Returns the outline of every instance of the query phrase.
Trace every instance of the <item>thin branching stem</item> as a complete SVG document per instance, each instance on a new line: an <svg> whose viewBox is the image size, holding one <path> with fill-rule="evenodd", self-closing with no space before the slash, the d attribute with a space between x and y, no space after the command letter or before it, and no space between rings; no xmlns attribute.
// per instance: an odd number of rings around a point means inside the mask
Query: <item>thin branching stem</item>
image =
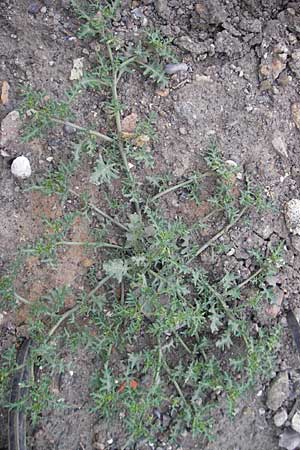
<svg viewBox="0 0 300 450"><path fill-rule="evenodd" d="M102 243L82 241L61 241L56 243L56 245L69 246L83 246L101 248L105 248L122 250L124 249L121 246L113 244L107 243Z"/></svg>
<svg viewBox="0 0 300 450"><path fill-rule="evenodd" d="M181 337L179 333L176 332L178 331L173 331L174 334L179 341L183 347L189 354L193 354L193 353Z"/></svg>
<svg viewBox="0 0 300 450"><path fill-rule="evenodd" d="M59 327L67 318L71 316L82 306L81 303L77 303L74 307L70 309L63 314L58 321L51 329L48 334L48 338L50 338L56 331ZM112 277L110 276L106 276L99 282L95 288L91 291L90 292L87 297L87 300L91 299L92 296L96 294L96 292Z"/></svg>
<svg viewBox="0 0 300 450"><path fill-rule="evenodd" d="M96 294L99 289L108 281L112 278L110 277L112 276L108 275L102 279L96 286L93 290L89 292L87 299L89 300L92 296Z"/></svg>
<svg viewBox="0 0 300 450"><path fill-rule="evenodd" d="M119 77L115 67L115 65L111 48L109 44L107 44L107 48L112 68L112 99L115 106L115 110L114 112L118 137L118 146L125 170L129 179L132 184L133 188L135 188L135 181L129 167L125 149L123 144L122 133L121 116L120 111L118 106L119 102L118 97L117 86L121 75L120 71ZM135 208L141 219L142 217L140 207L138 201L134 198Z"/></svg>
<svg viewBox="0 0 300 450"><path fill-rule="evenodd" d="M183 401L186 406L188 406L188 403L179 385L172 375L171 369L170 368L167 363L165 359L163 359L163 364L171 382L172 382L179 395Z"/></svg>
<svg viewBox="0 0 300 450"><path fill-rule="evenodd" d="M87 206L91 209L92 209L97 213L115 225L120 228L124 231L129 231L129 229L124 225L119 222L118 221L107 214L91 202L87 202ZM70 193L78 198L80 198L80 195L75 191L71 189L70 188Z"/></svg>
<svg viewBox="0 0 300 450"><path fill-rule="evenodd" d="M78 130L97 137L102 140L109 143L113 143L114 139L95 130L92 130L88 128L80 126L71 122L51 117L51 121L52 121L58 124L65 125L72 127Z"/></svg>
<svg viewBox="0 0 300 450"><path fill-rule="evenodd" d="M265 270L265 267L262 267L259 269L251 275L245 280L239 284L237 286L238 289L241 289L256 278Z"/></svg>
<svg viewBox="0 0 300 450"><path fill-rule="evenodd" d="M15 292L14 291L14 295L16 299L17 300L24 304L31 304L31 302Z"/></svg>
<svg viewBox="0 0 300 450"><path fill-rule="evenodd" d="M196 178L194 177L190 178L190 179L179 183L166 189L165 190L160 192L151 198L151 201L154 201L160 198L165 195L169 194L169 193L177 190L178 189L182 188L191 184L196 181ZM199 177L201 179L211 174L208 172L203 174Z"/></svg>
<svg viewBox="0 0 300 450"><path fill-rule="evenodd" d="M197 257L202 253L208 248L222 236L232 229L245 213L247 211L248 207L249 206L245 206L239 213L232 222L231 222L227 225L215 235L208 241L199 248L195 255L187 261L187 264L189 264Z"/></svg>
<svg viewBox="0 0 300 450"><path fill-rule="evenodd" d="M79 309L81 305L80 304L76 304L75 306L67 311L62 315L58 321L51 329L48 334L48 337L51 337L56 331L59 327L66 319L72 315Z"/></svg>
<svg viewBox="0 0 300 450"><path fill-rule="evenodd" d="M206 285L208 289L214 296L219 302L227 315L230 319L235 320L235 318L231 311L230 311L229 307L221 294L209 283L206 284L208 285Z"/></svg>

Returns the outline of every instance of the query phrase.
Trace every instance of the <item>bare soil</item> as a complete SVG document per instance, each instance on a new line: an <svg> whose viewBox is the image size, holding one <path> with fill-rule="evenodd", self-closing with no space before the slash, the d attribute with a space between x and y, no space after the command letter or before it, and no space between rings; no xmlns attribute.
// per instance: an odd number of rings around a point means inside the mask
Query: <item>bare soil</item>
<svg viewBox="0 0 300 450"><path fill-rule="evenodd" d="M291 111L292 105L300 101L300 69L295 69L294 54L300 47L300 8L297 2L281 0L196 0L124 0L115 25L116 31L132 36L145 26L134 12L137 7L143 14L149 27L153 27L172 39L180 61L187 63L189 71L171 76L168 96L161 96L156 87L136 72L128 76L121 88L121 100L128 108L123 114L134 111L142 118L151 111L157 112L158 141L155 146L156 174L168 171L178 178L200 167L212 136L216 138L220 150L225 159L234 161L251 175L252 182L264 187L266 194L276 204L277 210L252 215L253 231L250 236L248 228L240 225L221 241L235 250L229 255L215 255L213 263L217 275L224 267L237 273L245 280L252 271L249 249L259 247L263 250L271 243L285 240L285 266L277 278L277 287L285 294L281 310L273 318L267 310L253 318L253 323L283 324L282 346L273 376L280 370L297 370L300 362L286 326L285 309L299 307L300 275L299 241L289 234L284 219L284 204L292 198L300 198L300 181L299 132ZM74 58L84 57L87 65L93 61L95 42L84 43L75 37L79 23L68 0L50 0L42 2L25 0L2 0L0 12L0 81L6 80L10 85L9 104L0 106L0 121L20 104L19 86L28 84L35 89L42 89L59 99L71 85L69 78ZM119 428L99 420L96 414L90 413L89 380L99 361L93 361L83 352L73 359L65 355L72 371L64 373L57 388L59 395L75 408L45 411L38 426L29 431L32 449L49 450L65 450L119 449L125 441ZM0 270L4 273L20 247L31 243L47 230L42 218L59 218L64 212L57 197L45 197L26 189L30 183L14 181L10 172L10 158L0 157L1 176L0 181ZM192 439L188 432L184 432L177 447L166 443L165 448L216 450L278 450L278 433L265 402L267 385L259 385L248 397L241 399L237 415L230 420L221 406L217 413L216 441L212 443ZM52 288L67 285L83 290L83 281L89 267L89 253L81 247L71 247L60 254L58 270L46 271L29 258L18 281L19 294L33 301ZM47 137L26 145L18 143L8 149L12 158L21 152L30 158L34 180L38 180L49 170L70 157L71 137L60 128ZM174 193L160 201L166 218L183 217L189 224L206 214L205 205L200 207ZM8 314L1 328L0 352L15 343L26 322L26 307L21 307L16 314ZM84 119L104 124L101 96L87 93L76 106L78 124ZM88 185L89 167L84 167L74 182L79 189L88 189L98 206L103 200L102 192ZM89 224L81 219L72 225L71 240L87 240ZM6 449L6 415L4 410L0 418L0 449ZM286 152L278 151L273 141L279 135ZM208 253L202 257L203 264L211 264L212 255ZM154 448L146 442L136 447L140 450ZM142 179L146 174L136 174Z"/></svg>

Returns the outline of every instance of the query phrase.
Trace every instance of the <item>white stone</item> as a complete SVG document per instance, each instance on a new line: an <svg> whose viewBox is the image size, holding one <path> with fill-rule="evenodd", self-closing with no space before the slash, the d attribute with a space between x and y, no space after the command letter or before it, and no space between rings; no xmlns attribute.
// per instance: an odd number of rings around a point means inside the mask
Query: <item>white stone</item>
<svg viewBox="0 0 300 450"><path fill-rule="evenodd" d="M276 427L282 427L285 423L287 421L288 417L287 411L285 409L281 409L275 414L273 419Z"/></svg>
<svg viewBox="0 0 300 450"><path fill-rule="evenodd" d="M1 125L0 140L0 147L4 147L9 143L14 141L17 140L20 128L21 128L22 123L20 117L20 115L18 111L14 110L9 113L2 121Z"/></svg>
<svg viewBox="0 0 300 450"><path fill-rule="evenodd" d="M298 199L293 199L286 203L286 215L285 213L287 226L290 232L296 235L300 235L300 200Z"/></svg>
<svg viewBox="0 0 300 450"><path fill-rule="evenodd" d="M226 165L233 168L237 168L238 166L238 164L233 160L229 160L231 159L225 161L225 163Z"/></svg>
<svg viewBox="0 0 300 450"><path fill-rule="evenodd" d="M273 147L278 154L283 157L288 158L287 146L283 136L279 131L275 131L274 136L272 142Z"/></svg>
<svg viewBox="0 0 300 450"><path fill-rule="evenodd" d="M294 415L291 422L291 426L293 430L299 433L300 433L300 413L298 410Z"/></svg>
<svg viewBox="0 0 300 450"><path fill-rule="evenodd" d="M78 58L73 60L73 67L71 71L70 78L71 81L81 79L83 75L83 71L84 59L82 56L82 58Z"/></svg>
<svg viewBox="0 0 300 450"><path fill-rule="evenodd" d="M11 173L17 178L25 179L31 176L31 168L29 160L24 156L20 156L15 159L14 160L11 166Z"/></svg>

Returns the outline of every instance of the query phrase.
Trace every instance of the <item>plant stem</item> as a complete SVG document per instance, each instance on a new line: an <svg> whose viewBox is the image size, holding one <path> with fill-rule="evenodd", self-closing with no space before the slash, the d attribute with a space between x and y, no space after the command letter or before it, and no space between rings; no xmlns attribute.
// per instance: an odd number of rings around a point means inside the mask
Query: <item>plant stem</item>
<svg viewBox="0 0 300 450"><path fill-rule="evenodd" d="M169 376L170 381L171 380L175 387L179 395L185 404L187 407L188 405L188 403L179 385L176 380L172 377L171 370L164 358L163 360L163 364Z"/></svg>
<svg viewBox="0 0 300 450"><path fill-rule="evenodd" d="M207 283L206 287L209 289L212 294L216 297L226 313L232 320L235 320L235 318L231 311L230 311L229 307L226 303L223 297L213 286L208 283Z"/></svg>
<svg viewBox="0 0 300 450"><path fill-rule="evenodd" d="M110 143L114 142L114 139L97 131L86 128L73 123L68 121L66 121L51 117L51 120L56 123L63 125L67 125L74 128L75 129L85 132L89 134L97 137L106 142Z"/></svg>
<svg viewBox="0 0 300 450"><path fill-rule="evenodd" d="M119 67L117 79L117 83L118 83L125 71L125 68L137 59L136 58L135 56L132 57L124 61Z"/></svg>
<svg viewBox="0 0 300 450"><path fill-rule="evenodd" d="M105 243L90 242L82 241L84 242L70 241L61 241L56 244L57 245L76 246L85 246L89 247L106 248L122 250L123 249L121 246L113 244Z"/></svg>
<svg viewBox="0 0 300 450"><path fill-rule="evenodd" d="M89 208L92 209L100 215L114 224L120 228L124 231L129 231L129 229L124 225L123 225L120 223L115 219L106 214L106 213L97 207L97 206L90 202L87 202ZM79 194L74 191L75 190L69 189L70 193L71 193L78 198L80 198Z"/></svg>
<svg viewBox="0 0 300 450"><path fill-rule="evenodd" d="M173 331L174 334L180 342L183 347L189 354L193 354L193 353L181 337L177 331Z"/></svg>
<svg viewBox="0 0 300 450"><path fill-rule="evenodd" d="M58 321L52 328L49 332L48 334L48 338L51 337L63 322L80 308L81 304L79 303L72 308L67 311L62 315ZM107 276L102 279L94 289L88 294L87 299L88 300L108 281L111 277L112 276Z"/></svg>
<svg viewBox="0 0 300 450"><path fill-rule="evenodd" d="M243 215L244 215L248 208L248 206L245 206L239 213L234 220L227 225L208 241L203 245L199 248L195 255L188 260L186 264L189 264L197 257L213 244L216 241L222 236L226 233L232 228L233 228Z"/></svg>
<svg viewBox="0 0 300 450"><path fill-rule="evenodd" d="M151 198L151 201L154 201L169 193L174 191L178 189L186 186L192 183L193 183L194 179L190 179L190 180L185 181L177 184L177 185L172 186L163 191L162 191Z"/></svg>
<svg viewBox="0 0 300 450"><path fill-rule="evenodd" d="M161 368L162 358L162 350L160 345L159 343L158 350L158 362L155 377L155 385L158 385L159 383L159 377Z"/></svg>
<svg viewBox="0 0 300 450"><path fill-rule="evenodd" d="M88 300L101 288L111 277L112 276L108 275L102 279L92 291L90 291L87 298Z"/></svg>
<svg viewBox="0 0 300 450"><path fill-rule="evenodd" d="M62 323L69 317L79 309L81 305L80 304L76 304L75 306L67 311L62 315L58 321L52 328L49 332L47 337L51 337Z"/></svg>
<svg viewBox="0 0 300 450"><path fill-rule="evenodd" d="M250 282L262 273L265 269L265 267L262 267L259 269L251 275L245 280L238 285L237 284L237 288L241 289Z"/></svg>
<svg viewBox="0 0 300 450"><path fill-rule="evenodd" d="M167 194L181 188L187 186L197 180L195 179L197 178L193 177L191 179L181 182L162 191L157 194L151 198L151 201L154 201ZM209 172L205 172L198 177L201 179L211 174Z"/></svg>
<svg viewBox="0 0 300 450"><path fill-rule="evenodd" d="M31 302L18 294L15 291L14 295L16 299L22 303L27 304L31 304Z"/></svg>
<svg viewBox="0 0 300 450"><path fill-rule="evenodd" d="M122 305L124 305L125 297L125 287L124 282L122 279L121 286L121 297L120 301Z"/></svg>
<svg viewBox="0 0 300 450"><path fill-rule="evenodd" d="M116 125L118 137L118 146L119 150L124 166L126 172L129 179L132 184L133 188L135 188L135 181L129 167L127 158L123 143L122 134L121 118L120 111L118 107L119 100L118 99L117 85L119 80L121 76L121 72L118 77L116 69L115 71L115 66L113 56L110 45L107 43L107 48L112 68L112 97L113 101L116 106L114 114L115 116ZM134 200L135 205L137 213L139 214L140 218L142 218L140 207L138 201Z"/></svg>

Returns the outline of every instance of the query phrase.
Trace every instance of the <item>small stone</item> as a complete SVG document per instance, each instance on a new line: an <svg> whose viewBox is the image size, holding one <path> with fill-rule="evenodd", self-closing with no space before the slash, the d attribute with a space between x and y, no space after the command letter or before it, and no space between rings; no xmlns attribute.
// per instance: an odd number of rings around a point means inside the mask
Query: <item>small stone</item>
<svg viewBox="0 0 300 450"><path fill-rule="evenodd" d="M71 125L69 124L64 124L63 129L64 132L69 135L75 134L77 131L77 129Z"/></svg>
<svg viewBox="0 0 300 450"><path fill-rule="evenodd" d="M20 115L18 111L12 111L2 120L1 127L0 142L0 146L4 147L5 146L9 143L15 141L18 137L19 132L21 128L21 122Z"/></svg>
<svg viewBox="0 0 300 450"><path fill-rule="evenodd" d="M207 9L204 5L203 3L197 3L195 6L195 10L198 15L203 16Z"/></svg>
<svg viewBox="0 0 300 450"><path fill-rule="evenodd" d="M235 169L239 166L238 165L234 160L226 160L225 163L226 165L234 169Z"/></svg>
<svg viewBox="0 0 300 450"><path fill-rule="evenodd" d="M264 408L259 408L259 415L261 416L265 415L266 411Z"/></svg>
<svg viewBox="0 0 300 450"><path fill-rule="evenodd" d="M170 91L168 88L164 88L166 89L157 89L156 91L156 95L160 96L161 97L167 97L169 95Z"/></svg>
<svg viewBox="0 0 300 450"><path fill-rule="evenodd" d="M300 49L296 49L291 55L291 59L289 63L289 66L293 73L295 74L296 78L300 79Z"/></svg>
<svg viewBox="0 0 300 450"><path fill-rule="evenodd" d="M93 442L93 448L97 450L105 450L105 445L99 442L95 442L94 444Z"/></svg>
<svg viewBox="0 0 300 450"><path fill-rule="evenodd" d="M298 410L294 415L291 422L291 426L293 430L299 433L300 433L300 413Z"/></svg>
<svg viewBox="0 0 300 450"><path fill-rule="evenodd" d="M171 422L171 417L169 415L165 414L163 414L162 419L162 424L163 428L168 428Z"/></svg>
<svg viewBox="0 0 300 450"><path fill-rule="evenodd" d="M10 87L8 82L5 79L2 84L1 91L0 101L3 105L7 105L9 102L9 91Z"/></svg>
<svg viewBox="0 0 300 450"><path fill-rule="evenodd" d="M288 415L286 409L282 408L284 409L281 409L275 414L273 418L275 426L278 427L282 427L288 418Z"/></svg>
<svg viewBox="0 0 300 450"><path fill-rule="evenodd" d="M300 236L292 236L291 240L292 244L293 247L296 252L300 254Z"/></svg>
<svg viewBox="0 0 300 450"><path fill-rule="evenodd" d="M292 81L292 77L288 74L286 70L284 70L279 76L277 80L278 84L283 87L284 87L288 86L291 81Z"/></svg>
<svg viewBox="0 0 300 450"><path fill-rule="evenodd" d="M274 289L274 299L272 304L266 307L266 314L273 318L276 318L280 312L281 311L281 307L284 297L284 293L280 288L276 287Z"/></svg>
<svg viewBox="0 0 300 450"><path fill-rule="evenodd" d="M188 65L184 63L172 64L171 62L170 64L166 64L165 68L165 72L170 75L175 74L179 72L184 72L188 71Z"/></svg>
<svg viewBox="0 0 300 450"><path fill-rule="evenodd" d="M182 135L186 135L187 133L187 132L186 128L182 127L179 128L179 133Z"/></svg>
<svg viewBox="0 0 300 450"><path fill-rule="evenodd" d="M27 10L29 14L35 15L38 14L41 8L41 5L37 3L33 3L29 5L28 10Z"/></svg>
<svg viewBox="0 0 300 450"><path fill-rule="evenodd" d="M29 160L24 156L18 156L20 157L15 158L11 166L11 173L17 178L23 179L27 178L31 176L31 168Z"/></svg>
<svg viewBox="0 0 300 450"><path fill-rule="evenodd" d="M280 436L279 443L279 447L283 448L287 450L295 450L299 447L300 443L300 434L292 430L286 429Z"/></svg>
<svg viewBox="0 0 300 450"><path fill-rule="evenodd" d="M277 411L282 405L289 395L289 381L287 372L281 372L272 383L268 391L267 395L267 399L266 403L269 409L273 411Z"/></svg>
<svg viewBox="0 0 300 450"><path fill-rule="evenodd" d="M283 136L279 131L275 131L274 136L272 142L273 147L277 153L281 156L285 158L288 158L287 146Z"/></svg>
<svg viewBox="0 0 300 450"><path fill-rule="evenodd" d="M280 58L274 58L272 62L272 70L273 78L276 80L286 67L286 60L287 59L283 60Z"/></svg>
<svg viewBox="0 0 300 450"><path fill-rule="evenodd" d="M82 57L83 58L78 58L73 60L73 67L71 71L70 78L71 81L78 80L82 78L83 74L83 66L84 58Z"/></svg>
<svg viewBox="0 0 300 450"><path fill-rule="evenodd" d="M293 199L286 203L286 210L285 217L287 226L290 232L295 235L300 235L300 200L298 199Z"/></svg>
<svg viewBox="0 0 300 450"><path fill-rule="evenodd" d="M300 103L293 103L291 107L292 117L297 128L300 129Z"/></svg>
<svg viewBox="0 0 300 450"><path fill-rule="evenodd" d="M170 10L168 4L168 0L156 0L155 3L156 8L157 12L162 18L166 19L170 16L169 15Z"/></svg>
<svg viewBox="0 0 300 450"><path fill-rule="evenodd" d="M42 14L46 14L47 12L47 7L45 6L43 6L40 11L41 11Z"/></svg>
<svg viewBox="0 0 300 450"><path fill-rule="evenodd" d="M208 53L211 54L214 52L213 41L212 39L208 39L204 42L193 41L189 36L183 36L176 39L175 44L181 49L196 55L203 55Z"/></svg>
<svg viewBox="0 0 300 450"><path fill-rule="evenodd" d="M122 120L121 124L122 132L127 133L133 133L135 130L137 122L138 117L136 113L131 113L123 119Z"/></svg>
<svg viewBox="0 0 300 450"><path fill-rule="evenodd" d="M113 438L111 438L107 440L108 445L112 445L113 443Z"/></svg>
<svg viewBox="0 0 300 450"><path fill-rule="evenodd" d="M300 308L298 307L294 309L293 312L298 322L300 323Z"/></svg>
<svg viewBox="0 0 300 450"><path fill-rule="evenodd" d="M52 162L54 158L52 157L54 156L50 156L46 158L46 161L51 162Z"/></svg>
<svg viewBox="0 0 300 450"><path fill-rule="evenodd" d="M227 253L226 255L229 256L233 256L235 253L235 248L231 248Z"/></svg>
<svg viewBox="0 0 300 450"><path fill-rule="evenodd" d="M272 82L270 80L266 79L264 80L260 83L260 90L263 92L272 90L273 86L272 87Z"/></svg>

